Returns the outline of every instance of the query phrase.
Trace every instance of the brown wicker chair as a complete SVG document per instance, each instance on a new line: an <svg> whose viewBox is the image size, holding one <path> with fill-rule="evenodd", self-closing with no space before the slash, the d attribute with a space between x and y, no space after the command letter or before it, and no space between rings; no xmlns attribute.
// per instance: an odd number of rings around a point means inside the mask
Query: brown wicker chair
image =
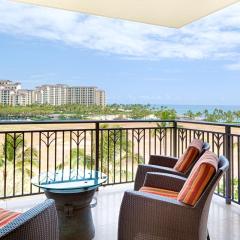
<svg viewBox="0 0 240 240"><path fill-rule="evenodd" d="M179 172L173 169L173 168L178 160L178 158L158 155L151 155L150 157L149 164L140 164L138 167L135 180L134 186L134 190L139 190L143 185L144 180L147 172L156 172L167 173L176 175L184 177L187 177L190 173L197 160L201 157L204 152L210 149L210 145L206 142L204 142L202 150L195 162L190 166L188 170L184 173Z"/></svg>
<svg viewBox="0 0 240 240"><path fill-rule="evenodd" d="M209 209L211 201L215 188L223 174L227 171L229 165L228 160L222 156L219 159L219 167L217 173L212 179L194 207L184 204L176 200L147 193L135 191L129 191L125 192L122 202L120 210L118 232L118 240L203 240L210 239L208 235L207 226ZM180 191L185 182L185 178L179 176L162 173L147 173L144 185L154 187L168 189L174 191Z"/></svg>
<svg viewBox="0 0 240 240"><path fill-rule="evenodd" d="M44 202L25 212L18 217L10 223L4 227L0 229L0 239L3 240L59 240L59 234L57 214L54 201L49 199Z"/></svg>

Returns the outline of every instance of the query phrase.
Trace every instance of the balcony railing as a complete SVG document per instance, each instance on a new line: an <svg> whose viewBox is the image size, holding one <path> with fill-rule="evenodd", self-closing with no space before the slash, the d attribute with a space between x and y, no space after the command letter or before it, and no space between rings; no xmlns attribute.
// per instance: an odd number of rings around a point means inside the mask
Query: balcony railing
<svg viewBox="0 0 240 240"><path fill-rule="evenodd" d="M31 178L45 171L64 170L73 168L78 169L95 169L105 173L109 176L107 185L125 183L134 181L136 170L139 163L147 163L150 155L155 154L180 156L193 138L198 138L210 143L212 152L213 151L218 155L225 155L230 161L230 169L218 186L216 194L225 198L227 203L234 202L240 204L240 125L221 124L204 122L182 121L149 121L79 121L35 122L1 122L0 139L0 172L2 180L0 183L0 198L3 199L14 197L38 194L41 190L31 185Z"/></svg>

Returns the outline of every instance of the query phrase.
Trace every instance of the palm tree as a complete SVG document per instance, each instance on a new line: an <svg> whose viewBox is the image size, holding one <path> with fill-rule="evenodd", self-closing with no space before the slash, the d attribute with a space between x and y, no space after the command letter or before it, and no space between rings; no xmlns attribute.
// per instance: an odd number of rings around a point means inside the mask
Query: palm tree
<svg viewBox="0 0 240 240"><path fill-rule="evenodd" d="M21 134L7 134L6 139L6 140L2 145L1 149L2 154L0 156L0 168L4 168L5 162L8 167L12 166L12 168L14 163L15 165L15 171L22 172L23 170L25 175L30 176L34 174L34 173L35 172L31 173L31 170L36 168L37 167L38 167L37 157L38 155L36 150L35 149L31 149L31 147L27 147L26 141L23 139L23 135Z"/></svg>
<svg viewBox="0 0 240 240"><path fill-rule="evenodd" d="M240 118L240 111L235 111L234 114L237 122L239 122Z"/></svg>
<svg viewBox="0 0 240 240"><path fill-rule="evenodd" d="M141 119L146 118L149 114L150 116L151 112L149 108L145 106L137 105L135 106L131 109L131 113L130 113L129 117L133 119Z"/></svg>
<svg viewBox="0 0 240 240"><path fill-rule="evenodd" d="M194 119L195 118L195 114L190 110L189 110L183 115L190 119Z"/></svg>
<svg viewBox="0 0 240 240"><path fill-rule="evenodd" d="M155 116L160 119L163 120L175 120L177 116L176 110L174 109L169 109L166 107L161 107L161 109L159 111L155 112ZM167 124L163 122L164 123L158 124L159 128L160 126L165 127Z"/></svg>
<svg viewBox="0 0 240 240"><path fill-rule="evenodd" d="M129 166L133 164L133 165L137 166L137 164L145 162L143 158L140 154L132 152L133 145L132 141L127 139L127 134L125 130L121 130L121 127L117 126L111 126L111 130L108 130L109 125L105 124L101 126L103 130L99 140L99 154L100 168L104 173L108 174L108 178L120 177L120 174L123 178L126 174L130 177L133 174ZM93 144L92 151L92 155L86 152L81 148L73 148L71 152L71 159L69 159L68 164L71 162L71 168L77 169L78 168L84 168L88 169L95 168L96 157L95 156L96 146L97 145ZM57 167L58 169L62 169L62 165L60 163ZM127 172L126 171L127 166L129 167Z"/></svg>
<svg viewBox="0 0 240 240"><path fill-rule="evenodd" d="M224 113L224 118L225 122L230 123L234 122L234 114L230 111L228 111Z"/></svg>

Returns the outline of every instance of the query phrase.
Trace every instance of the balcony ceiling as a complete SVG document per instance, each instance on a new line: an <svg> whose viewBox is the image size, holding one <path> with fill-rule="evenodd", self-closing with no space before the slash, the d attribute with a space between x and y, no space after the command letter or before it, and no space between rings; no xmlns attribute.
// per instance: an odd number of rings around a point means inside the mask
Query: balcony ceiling
<svg viewBox="0 0 240 240"><path fill-rule="evenodd" d="M179 28L214 12L240 1L240 0L16 0L14 1L29 3L44 6L62 9L95 15L128 20L169 27Z"/></svg>

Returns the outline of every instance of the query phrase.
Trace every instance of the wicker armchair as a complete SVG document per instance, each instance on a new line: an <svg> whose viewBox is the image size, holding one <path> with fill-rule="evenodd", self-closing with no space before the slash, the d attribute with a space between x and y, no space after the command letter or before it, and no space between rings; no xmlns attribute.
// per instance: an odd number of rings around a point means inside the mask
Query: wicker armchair
<svg viewBox="0 0 240 240"><path fill-rule="evenodd" d="M53 200L46 200L46 201L25 212L18 217L10 223L4 227L0 229L0 239L3 240L59 240L58 222L57 218L57 214L54 202Z"/></svg>
<svg viewBox="0 0 240 240"><path fill-rule="evenodd" d="M219 167L217 172L206 188L198 201L194 207L182 203L176 200L147 193L135 191L129 191L125 192L122 202L120 210L118 232L118 240L203 240L210 239L208 235L207 226L209 209L211 201L215 188L223 174L227 171L229 165L228 161L225 157L221 156L219 160ZM162 173L147 173L144 185L146 186L162 188L174 191L180 191L186 179L179 176Z"/></svg>
<svg viewBox="0 0 240 240"><path fill-rule="evenodd" d="M149 164L140 164L138 167L135 180L134 186L134 190L139 190L143 185L144 180L147 172L156 172L167 173L176 175L184 177L187 177L190 173L197 160L201 157L204 152L210 149L210 146L206 141L203 145L202 151L201 152L196 160L189 168L185 173L182 173L175 170L173 168L178 160L178 158L158 155L151 155L150 157Z"/></svg>

